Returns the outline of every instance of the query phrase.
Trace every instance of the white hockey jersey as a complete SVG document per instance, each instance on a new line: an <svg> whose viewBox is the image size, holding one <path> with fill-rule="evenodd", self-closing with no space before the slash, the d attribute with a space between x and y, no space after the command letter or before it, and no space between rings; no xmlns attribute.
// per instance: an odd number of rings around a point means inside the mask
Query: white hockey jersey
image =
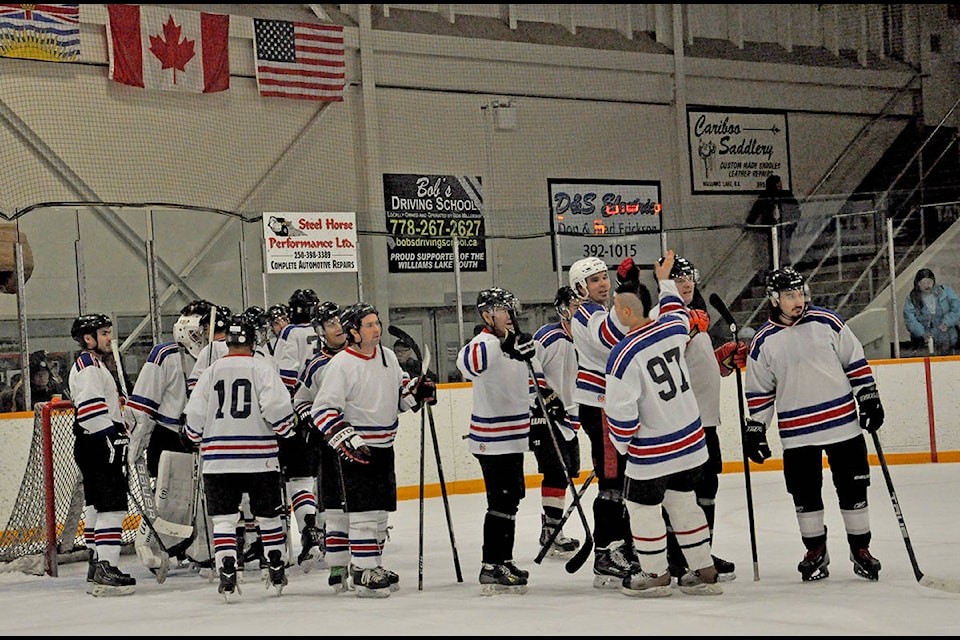
<svg viewBox="0 0 960 640"><path fill-rule="evenodd" d="M657 320L632 330L611 351L606 370L607 395L605 409L610 428L609 436L619 452L627 455L626 476L641 480L657 478L693 468L706 462L708 454L698 406L684 354L689 337L689 315L672 280L660 281L660 314Z"/></svg>
<svg viewBox="0 0 960 640"><path fill-rule="evenodd" d="M135 384L126 404L126 410L135 412L138 425L147 421L161 425L175 432L179 431L182 415L187 399L187 389L183 361L185 353L176 342L166 342L153 347L138 375Z"/></svg>
<svg viewBox="0 0 960 640"><path fill-rule="evenodd" d="M791 327L769 320L758 330L750 344L744 387L750 416L769 426L776 412L779 436L784 449L810 445L823 445L847 440L861 434L854 394L865 386L875 384L873 373L865 358L863 347L852 331L835 312L809 304L800 319Z"/></svg>
<svg viewBox="0 0 960 640"><path fill-rule="evenodd" d="M241 354L228 354L213 362L201 375L187 403L185 432L191 441L200 444L203 474L248 473L279 470L277 438L292 433L295 421L290 397L278 374L265 359Z"/></svg>
<svg viewBox="0 0 960 640"><path fill-rule="evenodd" d="M119 394L116 381L101 359L92 352L85 350L80 353L69 374L69 383L70 393L75 409L77 424L88 434L103 432L112 428L116 424L123 424Z"/></svg>
<svg viewBox="0 0 960 640"><path fill-rule="evenodd" d="M584 302L578 308L571 321L571 334L576 349L578 361L578 371L574 395L574 399L577 403L597 407L604 407L605 385L605 368L611 349L624 337L625 329L612 312L602 305L592 302Z"/></svg>
<svg viewBox="0 0 960 640"><path fill-rule="evenodd" d="M545 324L534 334L534 338L539 344L537 352L542 366L546 385L553 389L564 403L567 419L557 426L564 439L569 441L575 438L580 428L579 415L579 406L573 398L578 370L576 351L570 334L561 322Z"/></svg>
<svg viewBox="0 0 960 640"><path fill-rule="evenodd" d="M472 381L473 403L468 439L468 448L471 453L479 455L495 455L529 451L530 408L535 401L534 390L526 363L509 358L501 349L499 339L485 328L458 352L457 365L466 380ZM541 367L538 358L534 357L534 369L539 371ZM538 382L543 377L540 372Z"/></svg>
<svg viewBox="0 0 960 640"><path fill-rule="evenodd" d="M326 365L323 380L312 406L311 414L314 424L324 436L334 427L344 421L353 426L357 433L363 436L368 447L392 448L397 433L399 413L407 409L401 402L401 395L410 378L401 367L395 354L391 349L378 345L372 355L365 355L348 347L334 355Z"/></svg>
<svg viewBox="0 0 960 640"><path fill-rule="evenodd" d="M319 348L319 337L312 324L308 323L290 324L282 329L273 353L278 363L281 376L292 397L296 389L300 375L307 364L316 354Z"/></svg>
<svg viewBox="0 0 960 640"><path fill-rule="evenodd" d="M711 338L707 332L698 331L688 342L685 353L685 357L690 376L692 385L700 410L702 424L706 427L718 427L720 423L720 400L721 374ZM655 306L651 311L650 317L655 320L659 314L659 307Z"/></svg>
<svg viewBox="0 0 960 640"><path fill-rule="evenodd" d="M207 344L202 348L192 369L187 378L187 390L188 396L191 394L197 382L204 371L210 366L212 362L224 356L228 353L228 348L223 338Z"/></svg>
<svg viewBox="0 0 960 640"><path fill-rule="evenodd" d="M309 361L300 376L300 383L293 399L294 408L298 415L302 415L311 411L313 403L321 385L326 369L334 354L329 353L321 348L320 352Z"/></svg>

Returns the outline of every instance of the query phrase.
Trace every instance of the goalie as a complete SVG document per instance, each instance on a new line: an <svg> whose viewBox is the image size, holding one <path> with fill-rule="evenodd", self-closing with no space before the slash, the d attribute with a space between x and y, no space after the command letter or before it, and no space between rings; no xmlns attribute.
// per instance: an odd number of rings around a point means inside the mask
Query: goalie
<svg viewBox="0 0 960 640"><path fill-rule="evenodd" d="M193 520L196 486L192 451L180 439L180 428L187 399L186 373L192 369L196 358L208 341L211 303L204 300L196 300L183 307L173 329L174 341L155 345L140 371L124 412L124 418L131 431L130 463L134 468L133 482L139 483L140 493L155 507L149 515L162 538L158 541L155 534L144 521L140 523L135 544L137 554L143 564L156 574L159 583L164 581L168 554L184 561L186 549L193 540ZM182 537L164 533L186 534Z"/></svg>

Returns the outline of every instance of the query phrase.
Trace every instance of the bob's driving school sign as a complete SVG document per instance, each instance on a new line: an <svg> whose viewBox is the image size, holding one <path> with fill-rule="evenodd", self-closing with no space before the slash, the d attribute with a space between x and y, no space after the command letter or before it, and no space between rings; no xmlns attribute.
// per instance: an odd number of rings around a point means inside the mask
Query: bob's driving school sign
<svg viewBox="0 0 960 640"><path fill-rule="evenodd" d="M263 213L265 268L267 273L348 272L358 272L357 238L355 212L331 213Z"/></svg>

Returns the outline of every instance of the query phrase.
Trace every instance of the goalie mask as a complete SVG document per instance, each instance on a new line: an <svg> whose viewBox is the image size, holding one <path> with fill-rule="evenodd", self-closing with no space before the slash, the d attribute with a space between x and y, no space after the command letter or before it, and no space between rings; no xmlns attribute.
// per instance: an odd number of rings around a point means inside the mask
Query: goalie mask
<svg viewBox="0 0 960 640"><path fill-rule="evenodd" d="M586 295L587 291L587 280L590 276L608 271L607 266L603 261L596 257L588 257L576 261L571 265L569 273L569 279L571 288L579 295Z"/></svg>
<svg viewBox="0 0 960 640"><path fill-rule="evenodd" d="M173 338L182 347L187 350L194 359L198 358L201 351L208 341L209 312L205 319L199 314L194 313L180 316L173 327Z"/></svg>

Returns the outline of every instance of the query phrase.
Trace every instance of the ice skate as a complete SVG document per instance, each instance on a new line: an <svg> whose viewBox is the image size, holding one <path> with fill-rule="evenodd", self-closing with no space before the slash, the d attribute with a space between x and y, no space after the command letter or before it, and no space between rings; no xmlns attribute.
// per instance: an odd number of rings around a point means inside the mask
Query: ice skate
<svg viewBox="0 0 960 640"><path fill-rule="evenodd" d="M88 583L87 593L96 597L103 597L127 595L135 593L136 580L105 560L101 560L96 563L93 580Z"/></svg>
<svg viewBox="0 0 960 640"><path fill-rule="evenodd" d="M521 576L514 573L507 564L494 564L484 563L479 576L480 588L481 595L488 596L503 594L523 594L527 592L527 578Z"/></svg>
<svg viewBox="0 0 960 640"><path fill-rule="evenodd" d="M381 567L363 569L350 565L350 576L352 581L356 596L362 598L384 598L389 597L391 590L391 585L390 578L386 571Z"/></svg>
<svg viewBox="0 0 960 640"><path fill-rule="evenodd" d="M580 546L580 541L566 536L561 529L556 535L547 552L545 557L563 559L571 558ZM554 534L557 530L558 521L554 521L542 515L543 523L539 542L541 547L545 546L547 542Z"/></svg>
<svg viewBox="0 0 960 640"><path fill-rule="evenodd" d="M798 571L801 573L803 581L816 581L829 577L829 571L827 567L829 564L829 556L824 542L816 548L808 550L803 559L798 565Z"/></svg>
<svg viewBox="0 0 960 640"><path fill-rule="evenodd" d="M636 566L629 574L622 579L621 592L628 596L635 597L661 597L670 596L672 580L669 570L660 574L648 573Z"/></svg>
<svg viewBox="0 0 960 640"><path fill-rule="evenodd" d="M617 589L622 587L623 581L631 572L635 568L626 555L623 541L616 541L608 546L595 550L594 569L594 576L593 587L604 589Z"/></svg>
<svg viewBox="0 0 960 640"><path fill-rule="evenodd" d="M323 531L316 526L305 526L301 534L301 551L297 558L297 563L306 574L312 570L317 567L325 551L325 535Z"/></svg>
<svg viewBox="0 0 960 640"><path fill-rule="evenodd" d="M854 574L872 581L877 581L879 577L879 572L881 569L881 564L870 552L868 548L863 548L855 550L851 550L850 558L853 563Z"/></svg>
<svg viewBox="0 0 960 640"><path fill-rule="evenodd" d="M678 582L680 591L688 595L718 595L724 592L718 580L719 575L714 566L712 566L703 569L687 572Z"/></svg>
<svg viewBox="0 0 960 640"><path fill-rule="evenodd" d="M238 576L236 564L236 559L232 557L228 557L223 560L223 565L219 570L219 581L218 592L224 597L225 601L229 603L233 596L241 594L238 583Z"/></svg>
<svg viewBox="0 0 960 640"><path fill-rule="evenodd" d="M328 584L336 594L346 593L352 589L352 585L350 585L347 567L341 566L334 566L330 568L330 572L328 578Z"/></svg>
<svg viewBox="0 0 960 640"><path fill-rule="evenodd" d="M716 556L712 556L713 562L718 575L718 581L723 582L732 581L736 579L735 568L735 563L723 559Z"/></svg>
<svg viewBox="0 0 960 640"><path fill-rule="evenodd" d="M289 583L285 571L285 563L279 550L272 550L268 554L269 558L267 566L267 578L266 585L268 589L271 585L276 588L278 596L282 594L283 587Z"/></svg>

